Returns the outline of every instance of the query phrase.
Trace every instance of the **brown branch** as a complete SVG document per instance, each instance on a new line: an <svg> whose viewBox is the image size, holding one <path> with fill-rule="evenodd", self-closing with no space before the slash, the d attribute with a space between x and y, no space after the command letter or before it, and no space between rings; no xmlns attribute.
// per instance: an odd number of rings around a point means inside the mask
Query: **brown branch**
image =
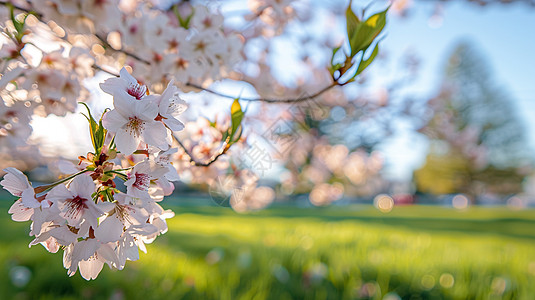
<svg viewBox="0 0 535 300"><path fill-rule="evenodd" d="M216 91L212 90L208 88L205 88L196 84L188 82L184 85L191 87L204 91L223 97L233 99L237 99L245 101L255 102L278 103L297 103L306 101L314 98L320 95L334 87L341 84L334 82L317 92L313 94L302 97L296 98L279 99L265 98L249 98L237 97L220 93Z"/></svg>
<svg viewBox="0 0 535 300"><path fill-rule="evenodd" d="M106 70L106 69L102 67L97 64L93 64L92 67L97 70L107 73L114 76L118 77L121 75L116 72L110 71L111 70Z"/></svg>
<svg viewBox="0 0 535 300"><path fill-rule="evenodd" d="M313 94L297 98L278 99L266 98L239 98L239 100L255 102L278 103L296 103L310 100L322 94L335 86L342 85L334 81L332 84ZM115 49L107 42L106 38L98 34L93 35L107 48L117 52L122 53L150 66L151 62L141 57L136 54L123 49ZM191 87L211 93L225 98L236 99L237 97L220 93L215 91L190 82L188 82L184 85ZM28 9L13 5L15 9L34 14L40 18L43 15L30 9ZM115 73L105 69L98 65L94 64L92 68L117 76ZM0 5L8 6L13 4L4 1L0 1ZM65 41L70 42L64 37L58 37Z"/></svg>
<svg viewBox="0 0 535 300"><path fill-rule="evenodd" d="M108 43L106 39L98 34L95 34L95 37L99 40L100 40L102 44L108 48L114 51L122 53L135 59L148 65L152 64L151 63L151 62L138 56L138 55L128 51L122 49L118 49L120 50L114 48Z"/></svg>
<svg viewBox="0 0 535 300"><path fill-rule="evenodd" d="M191 153L179 139L173 134L172 133L172 137L179 145L189 157L190 159L190 163L193 165L203 167L207 167L214 163L218 158L226 153L227 147L221 149L218 154L211 157L209 161L203 162L199 162Z"/></svg>
<svg viewBox="0 0 535 300"><path fill-rule="evenodd" d="M124 54L142 62L150 65L149 61L144 59L133 53L129 52L125 50L119 50L115 49L108 43L106 39L98 34L94 34L95 37L103 44L108 48L110 48L115 51L118 52L124 53ZM2 1L0 1L0 5L6 6L7 7L12 6L14 9L28 13L28 14L32 14L38 17L38 18L42 18L42 14L32 9L28 9L20 6L15 5L10 2ZM96 68L109 73L111 73L107 71L102 69L101 67ZM67 39L61 38L65 41Z"/></svg>

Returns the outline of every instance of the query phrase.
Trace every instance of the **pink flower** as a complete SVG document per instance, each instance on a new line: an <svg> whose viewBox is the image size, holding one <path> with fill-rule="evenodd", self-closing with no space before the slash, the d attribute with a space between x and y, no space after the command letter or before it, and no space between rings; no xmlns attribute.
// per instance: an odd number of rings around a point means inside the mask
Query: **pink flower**
<svg viewBox="0 0 535 300"><path fill-rule="evenodd" d="M111 132L116 133L115 142L119 151L126 155L132 154L137 148L140 142L144 142L148 144L164 150L168 149L167 136L167 130L162 123L154 120L158 114L158 108L152 101L132 101L122 96L116 96L114 100L115 109L104 114L103 119L103 126Z"/></svg>
<svg viewBox="0 0 535 300"><path fill-rule="evenodd" d="M178 94L178 88L173 85L173 79L168 84L168 85L164 92L160 95L150 95L146 97L158 105L159 113L158 111L159 117L166 126L173 131L179 131L184 129L184 124L176 118L187 109L187 105L185 101L181 99Z"/></svg>
<svg viewBox="0 0 535 300"><path fill-rule="evenodd" d="M74 178L70 184L68 189L63 185L59 185L55 187L47 194L46 199L57 205L61 216L67 221L69 225L79 228L81 224L92 226L95 229L98 225L98 218L104 214L100 208L94 203L91 196L95 189L95 185L90 176L83 174Z"/></svg>
<svg viewBox="0 0 535 300"><path fill-rule="evenodd" d="M120 71L120 77L108 78L105 82L100 84L102 90L116 97L121 96L128 95L130 99L135 100L141 100L145 95L146 97L147 87L138 83L136 79L123 67Z"/></svg>
<svg viewBox="0 0 535 300"><path fill-rule="evenodd" d="M148 192L150 186L151 180L155 180L161 178L169 170L166 168L164 168L158 165L152 165L147 159L135 165L131 172L129 173L128 177L129 179L124 183L127 188L127 194L133 197L143 199L150 199L150 196Z"/></svg>
<svg viewBox="0 0 535 300"><path fill-rule="evenodd" d="M41 207L41 203L36 199L34 190L27 178L22 172L14 168L10 167L3 170L8 173L4 177L4 178L0 183L3 187L13 195L21 198L16 201L10 208L8 212L12 215L12 220L21 222L30 220L34 213L34 209ZM48 202L44 201L45 207L48 207Z"/></svg>
<svg viewBox="0 0 535 300"><path fill-rule="evenodd" d="M14 196L21 197L24 190L32 187L27 178L22 172L15 168L10 167L3 170L7 173L4 177L2 181L0 181L0 185Z"/></svg>

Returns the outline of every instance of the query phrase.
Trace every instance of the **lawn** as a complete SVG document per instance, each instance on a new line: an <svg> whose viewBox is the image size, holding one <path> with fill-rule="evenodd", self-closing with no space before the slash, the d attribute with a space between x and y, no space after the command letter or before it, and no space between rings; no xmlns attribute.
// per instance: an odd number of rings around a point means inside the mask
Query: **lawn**
<svg viewBox="0 0 535 300"><path fill-rule="evenodd" d="M27 235L29 224L10 221L7 210L12 200L4 196L0 208L0 242L0 293L2 299L78 299L82 298L123 299L314 299L533 299L535 295L535 210L512 211L505 208L473 208L464 212L442 207L420 206L395 207L390 213L382 213L370 206L361 205L321 208L277 207L250 214L238 214L227 208L208 206L176 206L177 200L164 207L173 209L177 215L169 221L169 232L157 239L138 262L128 262L124 271L112 271L106 265L96 280L87 282L78 274L69 279L62 265L62 254L49 254L42 246L26 247L32 239Z"/></svg>

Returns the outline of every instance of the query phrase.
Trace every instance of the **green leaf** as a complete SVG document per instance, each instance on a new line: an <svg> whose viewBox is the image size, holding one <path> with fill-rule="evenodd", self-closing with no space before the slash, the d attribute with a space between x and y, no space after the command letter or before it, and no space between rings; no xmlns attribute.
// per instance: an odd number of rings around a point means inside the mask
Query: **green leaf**
<svg viewBox="0 0 535 300"><path fill-rule="evenodd" d="M30 14L25 14L23 19L20 22L16 17L14 13L14 6L10 3L8 1L7 6L9 7L10 11L10 17L14 27L17 33L15 35L16 40L20 43L22 42L22 39L25 33L24 34L24 29L26 20L29 15Z"/></svg>
<svg viewBox="0 0 535 300"><path fill-rule="evenodd" d="M364 21L359 25L357 29L354 33L349 39L351 50L351 57L355 56L359 51L364 50L364 51L371 45L374 40L381 32L383 30L386 23L386 14L389 8L388 8L383 11L375 14L370 17Z"/></svg>
<svg viewBox="0 0 535 300"><path fill-rule="evenodd" d="M378 46L380 45L377 43L373 51L368 59L364 60L361 59L361 61L359 65L356 73L353 77L353 78L362 73L373 61L377 55L379 50Z"/></svg>
<svg viewBox="0 0 535 300"><path fill-rule="evenodd" d="M235 135L232 141L231 142L232 144L238 142L242 135L243 131L243 127L244 126L240 125L237 130Z"/></svg>
<svg viewBox="0 0 535 300"><path fill-rule="evenodd" d="M180 26L184 28L185 29L189 29L191 20L195 12L194 13L194 9L191 14L185 18L182 17L178 9L178 5L174 5L173 7L173 11L179 22Z"/></svg>
<svg viewBox="0 0 535 300"><path fill-rule="evenodd" d="M333 52L329 68L328 69L332 77L333 76L335 75L333 74L343 66L339 63L334 64L334 60L336 53L340 50L341 46L340 46L333 49Z"/></svg>
<svg viewBox="0 0 535 300"><path fill-rule="evenodd" d="M16 19L14 12L14 6L9 3L10 15L11 20L17 32L17 37L19 36L23 29L23 24L21 24L21 22Z"/></svg>
<svg viewBox="0 0 535 300"><path fill-rule="evenodd" d="M352 2L351 0L346 10L346 23L348 39L350 42L352 38L356 33L361 22L351 9Z"/></svg>
<svg viewBox="0 0 535 300"><path fill-rule="evenodd" d="M243 112L240 104L238 98L236 98L233 103L231 107L231 126L230 131L228 135L229 139L229 144L235 143L236 142L235 135L239 128L240 130L242 119L243 121L244 114ZM241 135L241 131L239 135L240 137Z"/></svg>
<svg viewBox="0 0 535 300"><path fill-rule="evenodd" d="M333 51L331 61L331 66L334 66L334 60L336 53L340 50L341 46L334 48Z"/></svg>
<svg viewBox="0 0 535 300"><path fill-rule="evenodd" d="M214 120L213 122L208 119L209 118L204 117L209 123L210 126L214 128L217 128L217 120Z"/></svg>
<svg viewBox="0 0 535 300"><path fill-rule="evenodd" d="M102 122L102 118L104 114L100 118L97 130L95 132L95 144L97 153L100 153L104 144L105 139L107 132L107 130L103 127Z"/></svg>
<svg viewBox="0 0 535 300"><path fill-rule="evenodd" d="M96 133L99 127L95 120L91 114L90 109L86 103L80 102L78 103L81 104L85 106L88 112L88 116L84 115L88 120L90 129L90 134L92 141L93 146L95 150L95 154L98 155L98 152L99 148L96 139Z"/></svg>

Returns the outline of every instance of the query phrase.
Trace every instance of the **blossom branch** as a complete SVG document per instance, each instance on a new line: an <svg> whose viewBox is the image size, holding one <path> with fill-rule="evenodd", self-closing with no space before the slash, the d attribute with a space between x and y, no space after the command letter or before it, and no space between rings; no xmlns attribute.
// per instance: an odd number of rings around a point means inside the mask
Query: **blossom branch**
<svg viewBox="0 0 535 300"><path fill-rule="evenodd" d="M41 186L34 188L35 193L38 194L46 191L60 184L70 180L74 178L79 175L83 174L89 171L89 170L86 169L81 171L68 176L68 177L65 178L51 184L47 185Z"/></svg>
<svg viewBox="0 0 535 300"><path fill-rule="evenodd" d="M203 162L199 162L192 154L182 142L173 134L172 135L173 139L174 139L189 157L190 158L190 162L191 164L196 166L207 167L211 165L213 163L221 156L225 154L229 147L225 147L220 150L218 154L211 157L209 161Z"/></svg>
<svg viewBox="0 0 535 300"><path fill-rule="evenodd" d="M11 3L10 2L0 1L0 5L8 7L12 7L17 10L33 15L40 19L42 18L42 14L32 9L28 9ZM97 70L107 73L114 76L119 76L119 74L115 72L108 70L97 64L93 64L92 67ZM120 51L121 52L136 59L148 64L149 62L142 59L134 54L124 51ZM95 35L105 46L114 50L119 51L114 49L110 44L99 36ZM72 43L68 40L66 36L61 37L56 35L56 37L72 45ZM47 52L43 50L40 47L33 43L28 43L31 44L43 53Z"/></svg>
<svg viewBox="0 0 535 300"><path fill-rule="evenodd" d="M95 34L95 37L105 46L110 49L114 51L122 53L135 59L148 65L152 64L151 63L151 62L145 59L144 59L133 53L122 49L116 49L111 46L107 41L106 38L103 37L98 34Z"/></svg>
<svg viewBox="0 0 535 300"><path fill-rule="evenodd" d="M239 99L244 101L274 103L294 103L303 102L315 98L334 87L338 85L344 85L335 81L324 88L313 94L302 97L296 98L277 99L271 98L244 98L240 97ZM151 62L129 51L122 49L114 49L105 37L99 34L93 34L106 48L119 53L122 53L143 63L150 66ZM225 98L236 99L237 97L220 93L211 89L203 87L194 83L188 82L184 85L191 87L211 93ZM33 10L14 5L8 2L0 1L0 5L11 6L15 9L28 13L33 14L40 18L43 15ZM107 73L111 75L117 76L119 75L94 63L93 68ZM68 41L63 37L63 41Z"/></svg>
<svg viewBox="0 0 535 300"><path fill-rule="evenodd" d="M237 99L245 101L255 102L278 103L295 103L304 102L310 100L319 96L332 88L341 84L334 82L317 92L313 94L302 97L294 98L279 99L267 98L256 98L238 97L224 94L213 90L208 88L205 88L196 84L188 82L186 85L187 86L202 90L222 97L233 99Z"/></svg>

